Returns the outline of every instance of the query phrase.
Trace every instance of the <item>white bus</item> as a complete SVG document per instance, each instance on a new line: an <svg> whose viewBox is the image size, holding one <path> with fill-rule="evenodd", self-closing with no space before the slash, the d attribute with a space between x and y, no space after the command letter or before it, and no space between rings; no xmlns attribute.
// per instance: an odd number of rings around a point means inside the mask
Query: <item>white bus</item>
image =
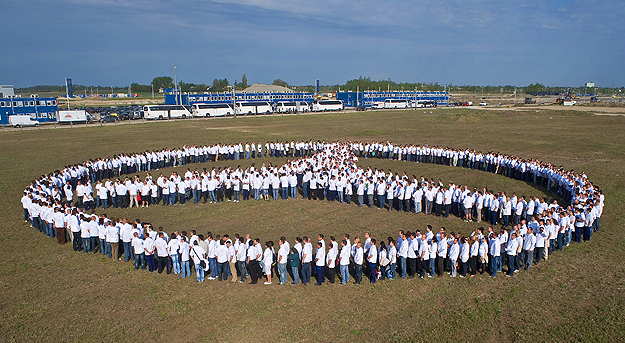
<svg viewBox="0 0 625 343"><path fill-rule="evenodd" d="M183 105L147 105L143 107L144 118L149 120L166 119L171 119L188 118L192 117L192 113L188 107Z"/></svg>
<svg viewBox="0 0 625 343"><path fill-rule="evenodd" d="M384 108L389 109L403 108L407 108L408 106L408 102L407 100L393 99L385 99L384 104Z"/></svg>
<svg viewBox="0 0 625 343"><path fill-rule="evenodd" d="M316 112L325 111L339 111L344 109L344 106L343 101L339 100L317 100L313 102L312 111Z"/></svg>
<svg viewBox="0 0 625 343"><path fill-rule="evenodd" d="M275 112L278 113L298 113L303 112L303 113L311 111L310 110L310 103L306 102L298 102L292 101L290 102L280 102L276 105Z"/></svg>
<svg viewBox="0 0 625 343"><path fill-rule="evenodd" d="M236 113L245 115L250 114L269 114L273 112L273 106L268 102L236 102Z"/></svg>
<svg viewBox="0 0 625 343"><path fill-rule="evenodd" d="M232 107L230 104L222 103L217 104L193 104L193 117L207 117L228 116L235 114Z"/></svg>

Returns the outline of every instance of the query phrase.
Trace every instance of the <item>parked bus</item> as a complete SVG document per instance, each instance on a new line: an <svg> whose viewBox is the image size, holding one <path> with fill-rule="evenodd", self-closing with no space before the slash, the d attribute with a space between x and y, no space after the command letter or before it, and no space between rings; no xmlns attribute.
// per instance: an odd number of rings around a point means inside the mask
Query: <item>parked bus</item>
<svg viewBox="0 0 625 343"><path fill-rule="evenodd" d="M275 112L278 113L298 113L303 112L303 113L311 111L310 110L310 103L306 102L298 102L292 101L290 102L280 102L276 105Z"/></svg>
<svg viewBox="0 0 625 343"><path fill-rule="evenodd" d="M316 112L327 111L339 111L344 109L344 105L342 100L318 100L313 102L313 104L312 111Z"/></svg>
<svg viewBox="0 0 625 343"><path fill-rule="evenodd" d="M236 102L236 113L245 115L250 114L269 114L273 112L273 106L268 102Z"/></svg>
<svg viewBox="0 0 625 343"><path fill-rule="evenodd" d="M147 105L143 107L144 119L153 120L189 118L193 116L189 107L182 105Z"/></svg>
<svg viewBox="0 0 625 343"><path fill-rule="evenodd" d="M233 111L232 105L224 103L217 104L193 104L193 117L210 117L225 116L229 116L234 114L234 109Z"/></svg>
<svg viewBox="0 0 625 343"><path fill-rule="evenodd" d="M408 106L408 102L407 100L393 99L385 99L384 104L384 108L387 109L407 108Z"/></svg>

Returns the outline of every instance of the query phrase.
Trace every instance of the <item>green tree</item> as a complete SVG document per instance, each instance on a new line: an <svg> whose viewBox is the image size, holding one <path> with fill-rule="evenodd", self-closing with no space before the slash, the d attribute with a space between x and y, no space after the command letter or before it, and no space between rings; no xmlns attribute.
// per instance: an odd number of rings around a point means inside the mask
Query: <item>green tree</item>
<svg viewBox="0 0 625 343"><path fill-rule="evenodd" d="M246 74L243 74L241 81L241 85L242 89L247 88L248 86L248 82Z"/></svg>
<svg viewBox="0 0 625 343"><path fill-rule="evenodd" d="M272 84L272 85L283 86L281 87L286 87L288 88L289 86L287 82L283 80L279 79L275 79Z"/></svg>
<svg viewBox="0 0 625 343"><path fill-rule="evenodd" d="M155 90L158 90L162 88L169 88L174 87L173 79L171 77L167 76L162 76L158 77L155 77L152 82L153 85Z"/></svg>

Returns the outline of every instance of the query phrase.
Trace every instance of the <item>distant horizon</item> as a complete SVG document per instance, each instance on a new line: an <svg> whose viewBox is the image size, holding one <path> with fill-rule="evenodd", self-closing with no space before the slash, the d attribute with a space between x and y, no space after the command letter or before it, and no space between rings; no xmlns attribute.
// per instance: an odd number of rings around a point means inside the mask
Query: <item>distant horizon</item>
<svg viewBox="0 0 625 343"><path fill-rule="evenodd" d="M310 85L318 78L323 85L334 85L364 75L376 80L388 78L403 82L426 80L440 84L471 85L507 85L519 87L532 84L580 86L593 81L599 87L619 87L625 85L625 39L619 39L625 29L625 7L621 1L582 2L569 0L520 0L515 2L450 0L443 2L427 0L389 0L383 3L372 0L320 0L315 2L266 0L62 0L53 2L40 0L6 0L0 13L0 28L4 35L0 83L22 88L32 85L61 85L65 77L72 78L77 85L149 84L154 75L173 75L173 67L177 66L177 80L196 84L224 78L233 81L245 73L250 81L269 84L277 77L291 84Z"/></svg>

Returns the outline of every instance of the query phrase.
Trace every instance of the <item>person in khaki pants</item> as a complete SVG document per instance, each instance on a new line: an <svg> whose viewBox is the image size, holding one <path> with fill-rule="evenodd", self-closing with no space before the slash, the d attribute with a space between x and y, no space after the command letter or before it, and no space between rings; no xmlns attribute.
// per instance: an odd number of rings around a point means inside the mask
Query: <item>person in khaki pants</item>
<svg viewBox="0 0 625 343"><path fill-rule="evenodd" d="M235 283L236 281L237 276L236 267L237 258L236 254L235 249L230 239L226 240L226 244L228 252L228 259L230 272L231 276L231 281L230 279L229 283Z"/></svg>

